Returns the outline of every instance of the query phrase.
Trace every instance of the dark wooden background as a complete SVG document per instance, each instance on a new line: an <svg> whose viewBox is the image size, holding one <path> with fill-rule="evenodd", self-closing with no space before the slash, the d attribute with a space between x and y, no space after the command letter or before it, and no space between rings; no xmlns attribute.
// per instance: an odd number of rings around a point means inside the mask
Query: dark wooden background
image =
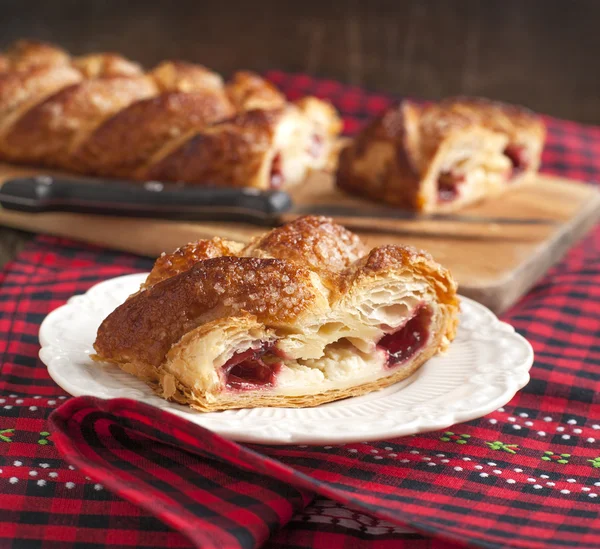
<svg viewBox="0 0 600 549"><path fill-rule="evenodd" d="M307 72L398 95L435 98L462 93L480 95L524 104L538 111L583 122L600 124L600 0L437 0L301 1L270 0L205 2L198 0L0 0L0 49L19 37L32 37L57 42L75 53L105 50L117 51L150 66L165 58L180 58L197 61L226 74L243 67L261 71L272 68ZM13 254L26 238L16 232L0 228L0 262Z"/></svg>
<svg viewBox="0 0 600 549"><path fill-rule="evenodd" d="M149 66L165 58L184 58L202 63L226 74L242 67L264 70L271 68L304 71L392 93L435 98L457 93L476 94L522 103L540 111L585 122L600 123L600 0L438 0L300 1L270 0L203 2L199 0L0 0L0 47L19 37L30 36L58 42L76 53L98 50L117 50Z"/></svg>

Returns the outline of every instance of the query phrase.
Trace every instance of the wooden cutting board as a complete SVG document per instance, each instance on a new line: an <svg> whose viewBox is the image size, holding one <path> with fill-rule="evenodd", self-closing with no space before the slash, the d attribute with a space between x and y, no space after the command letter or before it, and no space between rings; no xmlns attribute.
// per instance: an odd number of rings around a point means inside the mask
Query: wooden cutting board
<svg viewBox="0 0 600 549"><path fill-rule="evenodd" d="M465 209L460 213L482 216L539 217L555 220L553 225L507 225L422 221L383 221L379 219L339 219L357 232L371 245L392 244L408 244L427 250L440 262L450 268L459 284L461 293L482 303L498 313L504 311L520 297L600 219L600 192L591 185L539 174L534 180L501 196ZM190 241L217 235L234 240L245 241L266 229L245 224L221 223L194 223L57 213L39 214L23 214L0 210L0 224L16 228L74 238L104 246L154 257ZM371 203L342 194L334 188L331 176L319 172L291 193L296 204L326 203L343 204L363 208ZM33 170L0 164L0 184L13 176L37 173Z"/></svg>

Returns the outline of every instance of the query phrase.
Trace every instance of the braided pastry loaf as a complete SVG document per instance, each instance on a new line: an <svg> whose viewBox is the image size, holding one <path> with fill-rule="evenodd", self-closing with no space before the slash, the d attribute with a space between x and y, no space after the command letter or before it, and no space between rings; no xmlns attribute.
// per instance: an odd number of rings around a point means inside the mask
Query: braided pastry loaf
<svg viewBox="0 0 600 549"><path fill-rule="evenodd" d="M368 251L358 237L326 218L305 217L273 230L245 246L217 238L188 245L159 259L141 289L102 321L95 344L96 360L113 363L151 385L162 397L206 411L259 406L305 407L366 393L405 379L454 338L457 325L458 303L455 283L450 274L427 254L407 247L385 246Z"/></svg>
<svg viewBox="0 0 600 549"><path fill-rule="evenodd" d="M309 170L325 168L330 159L334 142L342 124L331 104L311 96L289 104L275 87L253 73L239 72L226 84L219 75L199 65L168 61L145 73L140 66L114 54L96 54L73 58L61 49L46 44L21 41L0 56L0 159L11 162L44 166L87 174L141 180L149 179L265 189L298 183L305 178Z"/></svg>
<svg viewBox="0 0 600 549"><path fill-rule="evenodd" d="M544 125L538 116L523 108L476 98L456 98L425 106L408 101L390 109L366 127L340 155L337 174L337 184L343 190L403 207L424 212L448 212L514 187L539 168L545 133Z"/></svg>

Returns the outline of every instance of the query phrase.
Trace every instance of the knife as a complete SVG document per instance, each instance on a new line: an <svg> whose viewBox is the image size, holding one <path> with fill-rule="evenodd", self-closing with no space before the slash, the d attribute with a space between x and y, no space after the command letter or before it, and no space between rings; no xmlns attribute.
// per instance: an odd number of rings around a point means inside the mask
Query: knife
<svg viewBox="0 0 600 549"><path fill-rule="evenodd" d="M294 205L289 193L279 190L260 191L250 188L230 188L211 186L184 186L180 184L151 181L137 183L117 180L103 180L96 178L70 178L43 175L39 176L15 178L5 182L0 189L0 205L8 210L32 213L57 212L69 212L130 217L141 217L193 221L226 221L243 222L272 227L299 215L322 215L347 218L372 218L392 220L440 221L482 224L521 225L550 225L556 223L556 219L507 217L495 217L455 214L420 214L404 210L368 205L353 206L333 204Z"/></svg>

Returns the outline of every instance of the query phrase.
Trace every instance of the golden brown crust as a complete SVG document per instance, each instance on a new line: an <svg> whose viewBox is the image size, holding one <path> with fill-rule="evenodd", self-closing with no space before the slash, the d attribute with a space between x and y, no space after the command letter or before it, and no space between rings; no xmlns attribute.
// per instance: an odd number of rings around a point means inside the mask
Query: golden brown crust
<svg viewBox="0 0 600 549"><path fill-rule="evenodd" d="M490 129L513 135L522 131L536 133L539 138L543 138L545 131L539 116L529 109L519 105L510 104L479 97L453 97L440 102L440 107L462 115L474 123L478 123Z"/></svg>
<svg viewBox="0 0 600 549"><path fill-rule="evenodd" d="M84 81L63 89L57 93L31 109L16 122L4 137L2 154L16 162L33 162L51 166L63 167L68 165L71 152L81 137L85 136L103 120L133 102L153 95L156 91L153 82L145 77L130 78L118 77Z"/></svg>
<svg viewBox="0 0 600 549"><path fill-rule="evenodd" d="M391 204L413 209L420 209L418 195L420 177L415 156L409 146L407 132L414 126L412 114L406 104L402 104L387 111L379 118L373 121L358 135L352 143L343 149L339 157L336 178L336 184L342 189L351 193L382 200ZM367 168L357 173L355 163L366 155L372 147L380 148L381 166L369 173Z"/></svg>
<svg viewBox="0 0 600 549"><path fill-rule="evenodd" d="M206 259L227 256L233 256L240 255L243 245L236 242L224 240L218 237L216 237L211 240L203 240L185 245L168 254L164 253L157 259L151 272L141 288L146 289L166 279L191 269L198 262Z"/></svg>
<svg viewBox="0 0 600 549"><path fill-rule="evenodd" d="M339 124L335 109L316 99L294 106L272 85L254 73L237 73L226 88L220 75L202 66L180 61L164 61L146 74L138 64L112 53L98 53L73 58L59 48L44 43L20 42L0 56L0 160L40 165L94 175L132 179L152 178L193 184L213 183L218 185L267 189L272 185L291 185L302 181L310 169L323 169L332 149ZM316 142L320 153L311 157Z"/></svg>
<svg viewBox="0 0 600 549"><path fill-rule="evenodd" d="M28 108L36 104L45 98L63 88L79 82L82 78L79 72L67 65L43 66L20 72L9 72L0 74L0 133L8 124L10 120L9 116L20 108Z"/></svg>
<svg viewBox="0 0 600 549"><path fill-rule="evenodd" d="M539 117L524 108L478 98L452 98L423 107L407 100L388 110L380 117L369 124L341 154L338 167L337 186L347 191L415 210L433 211L442 206L437 203L437 181L429 185L424 183L443 163L443 159L454 152L453 148L469 147L469 141L498 139L498 147L506 140L508 146L515 146L523 149L528 165L521 170L525 173L533 173L538 169L545 132L544 126ZM515 181L507 170L504 179L507 187L514 186ZM456 202L459 207L468 203L469 199ZM473 193L473 199L481 198L484 193ZM444 209L452 209L452 204L443 204ZM472 152L473 157L480 153L475 147Z"/></svg>
<svg viewBox="0 0 600 549"><path fill-rule="evenodd" d="M234 74L231 80L226 84L226 92L237 110L241 111L257 109L277 109L283 107L286 103L285 96L273 85L255 73L247 71L241 71Z"/></svg>
<svg viewBox="0 0 600 549"><path fill-rule="evenodd" d="M221 76L203 66L179 61L164 61L150 72L150 75L155 81L162 92L177 91L186 93L206 90L223 91L223 81Z"/></svg>
<svg viewBox="0 0 600 549"><path fill-rule="evenodd" d="M156 368L163 361L168 350L186 333L200 325L221 318L234 316L242 311L255 316L261 323L276 326L283 326L296 320L316 300L317 295L310 278L310 272L292 263L276 259L263 259L252 257L225 257L207 259L196 263L192 268L177 275L166 279L131 298L107 317L100 327L94 347L98 355L106 361L149 364Z"/></svg>
<svg viewBox="0 0 600 549"><path fill-rule="evenodd" d="M117 54L111 53L100 53L87 55L75 58L72 61L73 66L79 70L86 79L107 77L126 76L140 76L144 73L141 66Z"/></svg>
<svg viewBox="0 0 600 549"><path fill-rule="evenodd" d="M235 187L250 187L264 190L282 185L289 185L299 182L313 166L314 159L309 152L317 127L296 105L288 105L282 108L266 110L262 109L242 112L229 119L218 122L197 132L191 132L171 141L152 158L147 168L143 168L135 174L136 178L183 182L190 184ZM333 138L323 129L320 134L323 148L321 153L323 166ZM274 179L278 169L280 177L277 184Z"/></svg>
<svg viewBox="0 0 600 549"><path fill-rule="evenodd" d="M322 274L326 271L338 272L347 268L366 253L367 249L358 236L339 225L332 222L330 218L311 216L306 216L274 229L255 239L249 244L245 246L236 242L224 240L218 237L187 244L169 254L163 253L156 261L151 272L141 288L147 288L161 281L191 269L197 262L211 258L226 256L276 258L300 264L304 267Z"/></svg>
<svg viewBox="0 0 600 549"><path fill-rule="evenodd" d="M306 217L272 231L246 247L217 239L187 245L173 253L159 257L143 288L107 317L100 327L95 345L96 360L111 362L152 384L161 395L205 411L256 405L307 406L355 395L386 386L406 377L437 351L445 348L456 332L458 305L456 285L448 271L439 265L427 254L409 247L387 246L377 248L368 253L357 237L326 218ZM225 340L247 330L246 344L276 337L275 333L299 333L317 319L323 319L333 304L347 300L352 309L359 305L356 300L365 289L376 287L381 291L381 280L398 284L410 280L424 288L435 306L433 338L425 351L393 375L342 390L330 390L302 398L255 394L248 396L223 392L212 368L202 370L202 376L214 376L203 394L196 385L191 363L212 351L205 341ZM418 304L425 294L418 294L414 303ZM384 298L381 303L386 306L391 304Z"/></svg>
<svg viewBox="0 0 600 549"><path fill-rule="evenodd" d="M543 141L545 134L544 126L539 117L529 110L521 106L511 105L482 98L470 97L448 98L437 104L432 104L420 109L414 106L420 114L420 122L422 146L428 154L422 162L428 162L443 140L452 132L473 126L479 126L492 131L508 135L511 141L529 137Z"/></svg>
<svg viewBox="0 0 600 549"><path fill-rule="evenodd" d="M346 268L366 253L366 248L357 235L335 223L330 218L315 216L306 216L298 219L293 222L274 229L262 236L257 238L242 250L242 254L278 258L299 263L312 270L337 272Z"/></svg>
<svg viewBox="0 0 600 549"><path fill-rule="evenodd" d="M97 128L73 155L79 170L109 176L130 177L134 174L152 158L166 142L186 134L195 129L201 129L213 123L233 115L233 108L224 94L210 90L190 93L172 92L138 101L116 113Z"/></svg>
<svg viewBox="0 0 600 549"><path fill-rule="evenodd" d="M10 70L17 71L27 71L37 67L61 65L67 65L70 61L70 57L67 52L52 44L34 40L20 40L16 42L7 50L6 55L10 66Z"/></svg>
<svg viewBox="0 0 600 549"><path fill-rule="evenodd" d="M155 162L138 176L142 178L166 181L182 181L193 184L210 184L216 186L235 186L267 188L268 181L260 177L264 164L271 149L276 124L282 116L282 110L256 110L242 113L233 118L213 125L189 137L185 136L182 145Z"/></svg>

